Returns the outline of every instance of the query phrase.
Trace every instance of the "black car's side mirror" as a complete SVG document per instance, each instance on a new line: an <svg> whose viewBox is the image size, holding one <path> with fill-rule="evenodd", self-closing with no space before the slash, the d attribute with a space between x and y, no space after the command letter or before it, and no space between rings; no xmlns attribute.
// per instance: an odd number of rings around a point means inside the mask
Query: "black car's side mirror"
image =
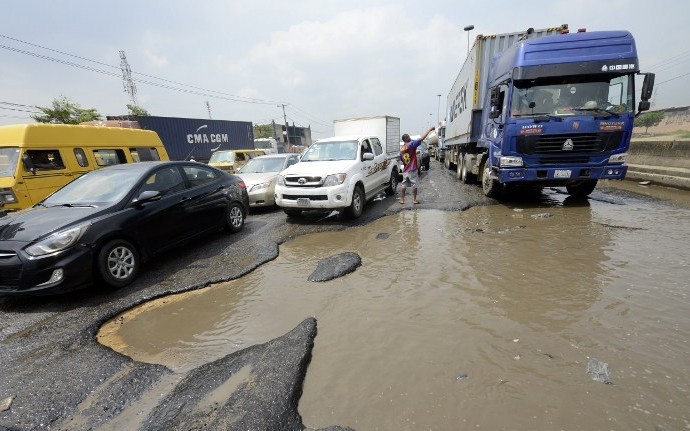
<svg viewBox="0 0 690 431"><path fill-rule="evenodd" d="M160 199L161 195L160 191L147 190L142 192L138 197L134 199L133 203L137 206L140 206L147 202L155 201Z"/></svg>

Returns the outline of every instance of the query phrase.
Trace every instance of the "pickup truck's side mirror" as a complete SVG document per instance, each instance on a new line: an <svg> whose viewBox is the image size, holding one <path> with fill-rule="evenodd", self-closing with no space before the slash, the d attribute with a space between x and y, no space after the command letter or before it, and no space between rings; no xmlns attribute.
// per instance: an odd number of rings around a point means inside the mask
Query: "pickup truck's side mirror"
<svg viewBox="0 0 690 431"><path fill-rule="evenodd" d="M367 152L362 154L362 159L363 161L367 161L374 160L374 154L369 152Z"/></svg>

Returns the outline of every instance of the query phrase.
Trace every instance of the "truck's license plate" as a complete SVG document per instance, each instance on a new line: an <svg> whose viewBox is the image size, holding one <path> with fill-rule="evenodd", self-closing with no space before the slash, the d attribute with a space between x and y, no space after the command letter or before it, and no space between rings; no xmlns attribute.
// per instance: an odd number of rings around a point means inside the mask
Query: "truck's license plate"
<svg viewBox="0 0 690 431"><path fill-rule="evenodd" d="M570 178L572 173L572 171L570 170L555 170L554 175L555 178Z"/></svg>
<svg viewBox="0 0 690 431"><path fill-rule="evenodd" d="M309 205L310 201L310 199L308 198L298 198L296 203L301 206L305 206Z"/></svg>

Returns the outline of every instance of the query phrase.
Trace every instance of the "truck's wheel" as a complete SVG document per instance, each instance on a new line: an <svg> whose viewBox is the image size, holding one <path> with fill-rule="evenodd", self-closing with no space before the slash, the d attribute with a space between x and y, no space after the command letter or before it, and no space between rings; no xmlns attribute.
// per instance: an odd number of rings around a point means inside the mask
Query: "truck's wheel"
<svg viewBox="0 0 690 431"><path fill-rule="evenodd" d="M392 170L390 179L389 180L389 184L387 188L385 190L386 195L391 196L395 194L397 189L398 181L398 175L396 171Z"/></svg>
<svg viewBox="0 0 690 431"><path fill-rule="evenodd" d="M464 165L464 158L461 156L460 155L458 163L456 165L456 179L460 180L462 175L462 168Z"/></svg>
<svg viewBox="0 0 690 431"><path fill-rule="evenodd" d="M363 212L363 208L365 201L365 196L362 190L361 186L358 185L354 188L351 205L346 209L347 215L354 219L359 218Z"/></svg>
<svg viewBox="0 0 690 431"><path fill-rule="evenodd" d="M450 161L448 156L447 153L444 159L444 167L449 170L450 170Z"/></svg>
<svg viewBox="0 0 690 431"><path fill-rule="evenodd" d="M468 165L468 160L464 159L462 164L461 175L461 181L466 184L473 184L476 180L476 176L471 173L469 168Z"/></svg>
<svg viewBox="0 0 690 431"><path fill-rule="evenodd" d="M491 177L491 168L488 162L483 162L482 179L482 186L483 192L487 197L494 198L499 198L501 189L501 184L496 180Z"/></svg>
<svg viewBox="0 0 690 431"><path fill-rule="evenodd" d="M577 180L565 185L567 190L567 191L571 196L581 198L587 197L595 188L597 184L597 180Z"/></svg>

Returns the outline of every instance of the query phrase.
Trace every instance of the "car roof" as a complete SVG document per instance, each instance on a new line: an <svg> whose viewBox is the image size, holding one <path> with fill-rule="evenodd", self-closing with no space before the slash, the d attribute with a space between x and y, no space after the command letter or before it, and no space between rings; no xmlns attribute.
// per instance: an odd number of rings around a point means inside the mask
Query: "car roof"
<svg viewBox="0 0 690 431"><path fill-rule="evenodd" d="M291 155L299 155L296 153L279 153L275 154L270 154L258 156L253 158L252 160L268 158L285 158Z"/></svg>
<svg viewBox="0 0 690 431"><path fill-rule="evenodd" d="M162 166L182 166L199 165L208 166L197 162L185 161L141 161L143 162L125 163L103 167L97 170L122 170L134 173L140 173L155 169Z"/></svg>

